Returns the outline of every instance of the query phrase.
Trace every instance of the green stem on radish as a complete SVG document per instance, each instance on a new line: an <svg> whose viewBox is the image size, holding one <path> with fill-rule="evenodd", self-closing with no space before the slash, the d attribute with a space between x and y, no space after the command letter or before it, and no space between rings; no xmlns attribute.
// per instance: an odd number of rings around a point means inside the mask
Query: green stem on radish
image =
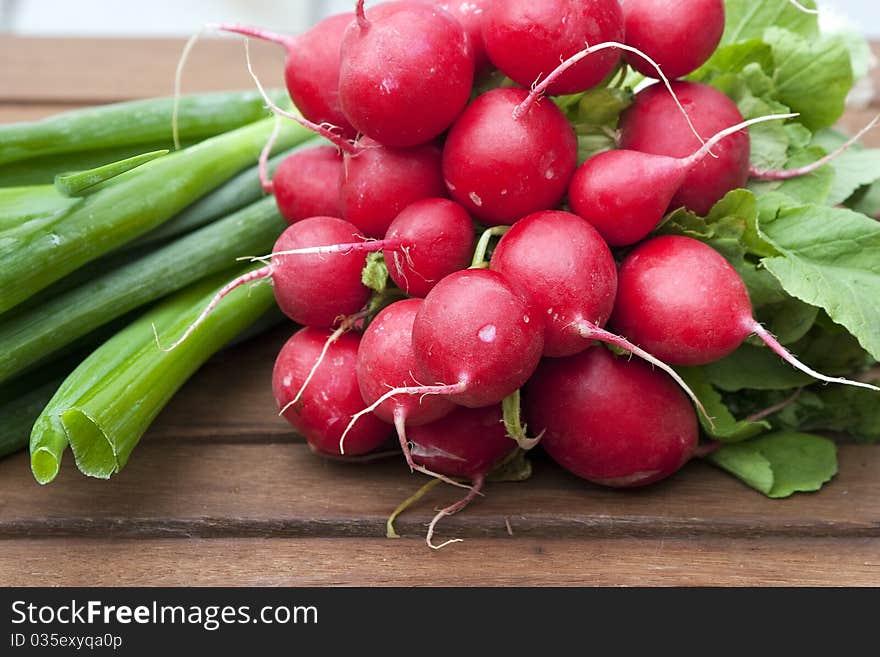
<svg viewBox="0 0 880 657"><path fill-rule="evenodd" d="M501 237L507 233L511 228L510 226L498 226L490 228L483 232L477 244L472 262L471 268L476 269L485 269L489 267L487 260L487 255L491 241L494 237Z"/></svg>
<svg viewBox="0 0 880 657"><path fill-rule="evenodd" d="M503 420L508 436L517 443L520 448L525 451L530 451L538 445L543 437L543 432L535 438L528 437L527 426L522 422L521 409L521 392L519 389L503 400L502 404L503 414Z"/></svg>
<svg viewBox="0 0 880 657"><path fill-rule="evenodd" d="M389 517L386 522L386 538L399 540L400 536L396 531L394 527L394 523L401 514L424 497L428 493L434 488L442 483L440 479L433 479L420 488L413 494L396 507Z"/></svg>

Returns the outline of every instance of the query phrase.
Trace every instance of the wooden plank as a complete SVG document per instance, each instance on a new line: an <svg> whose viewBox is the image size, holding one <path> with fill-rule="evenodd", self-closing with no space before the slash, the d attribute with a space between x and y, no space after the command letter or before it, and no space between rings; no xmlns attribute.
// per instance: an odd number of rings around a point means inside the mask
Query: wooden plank
<svg viewBox="0 0 880 657"><path fill-rule="evenodd" d="M0 462L3 495L0 499L0 537L48 536L189 537L271 536L286 537L384 537L384 522L391 510L427 480L419 475L410 475L400 459L366 465L339 464L315 457L302 444L209 444L200 440L193 442L150 441L140 446L125 471L108 482L87 479L75 471L69 455L59 481L42 489L31 479L26 453ZM620 492L585 484L547 461L538 459L534 478L525 484L491 484L486 495L462 513L444 520L439 531L443 536L506 537L509 527L515 535L540 537L809 536L880 537L880 452L875 447L845 446L841 449L841 476L818 495L799 495L784 501L769 500L710 466L696 462L668 481L643 490ZM460 490L447 487L435 491L398 520L401 534L412 537L424 535L425 526L438 506L446 506L462 495Z"/></svg>
<svg viewBox="0 0 880 657"><path fill-rule="evenodd" d="M693 540L654 538L637 541L608 539L550 540L521 538L504 540L472 539L433 553L419 540L272 539L208 540L13 540L0 543L0 584L7 586L388 586L762 586L880 586L880 541L876 539L817 539L797 541L775 539Z"/></svg>
<svg viewBox="0 0 880 657"><path fill-rule="evenodd" d="M41 38L0 36L0 102L39 103L73 103L94 104L139 98L172 95L176 67L184 41L179 39L135 39ZM255 88L246 68L242 38L204 39L194 49L185 70L183 87L184 93ZM265 86L283 87L284 50L277 46L252 40L251 52L255 69Z"/></svg>

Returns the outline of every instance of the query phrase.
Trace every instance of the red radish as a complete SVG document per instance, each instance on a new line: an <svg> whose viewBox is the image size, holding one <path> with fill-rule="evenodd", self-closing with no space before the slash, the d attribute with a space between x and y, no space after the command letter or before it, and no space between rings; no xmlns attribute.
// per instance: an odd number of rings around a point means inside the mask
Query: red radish
<svg viewBox="0 0 880 657"><path fill-rule="evenodd" d="M297 323L317 328L329 328L341 320L360 311L369 299L371 292L361 281L365 259L340 253L291 256L284 252L328 243L351 242L358 238L357 228L343 220L330 217L313 217L289 226L275 243L271 264L243 275L227 284L214 298L182 336L167 351L172 350L187 339L229 292L247 283L272 278L275 299L282 312Z"/></svg>
<svg viewBox="0 0 880 657"><path fill-rule="evenodd" d="M754 319L747 289L736 270L714 249L700 241L683 236L661 236L642 243L629 254L620 267L618 294L612 321L616 329L625 334L633 341L672 365L702 365L714 362L734 352L750 334L756 334L776 353L792 365L819 380L847 384L880 391L877 387L844 379L824 376L799 362L762 326Z"/></svg>
<svg viewBox="0 0 880 657"><path fill-rule="evenodd" d="M571 358L544 360L524 391L526 415L531 426L546 431L542 444L552 459L577 476L601 485L619 488L642 486L662 480L677 472L694 454L699 437L697 417L686 397L670 378L641 362L614 356L602 347L594 347Z"/></svg>
<svg viewBox="0 0 880 657"><path fill-rule="evenodd" d="M494 0L422 0L433 4L448 12L459 21L468 37L475 58L476 72L480 73L486 70L490 65L482 35L482 31L486 9L492 4Z"/></svg>
<svg viewBox="0 0 880 657"><path fill-rule="evenodd" d="M447 196L441 166L441 151L437 146L430 144L408 149L387 148L365 138L360 142L357 150L346 155L340 185L340 194L344 218L358 227L365 236L379 238L384 237L393 219L408 206L419 200Z"/></svg>
<svg viewBox="0 0 880 657"><path fill-rule="evenodd" d="M467 479L472 482L472 489L465 498L439 511L430 524L426 539L429 546L434 549L440 549L462 539L453 539L435 546L432 541L436 526L443 517L457 513L466 507L481 492L486 477L496 465L516 449L516 444L508 437L503 423L501 407L496 405L487 408L471 409L459 407L443 418L433 423L413 428L410 433L413 458L424 467L447 476Z"/></svg>
<svg viewBox="0 0 880 657"><path fill-rule="evenodd" d="M484 224L491 226L511 224L527 214L556 207L562 200L577 164L577 140L573 129L563 113L551 102L531 104L526 111L516 114L517 109L530 98L529 92L521 89L506 88L489 91L472 102L450 130L443 153L443 172L450 195Z"/></svg>
<svg viewBox="0 0 880 657"><path fill-rule="evenodd" d="M329 330L304 328L288 340L277 357L273 371L272 386L276 401L284 416L297 432L306 438L311 449L320 455L339 456L339 438L349 422L351 414L362 408L364 402L357 386L356 369L360 337L356 334L343 335L331 343ZM386 443L392 434L388 426L375 417L367 417L347 437L347 455L362 455L373 451ZM298 402L290 404L320 358L322 363L314 370L311 384ZM328 344L325 358L321 359L322 353Z"/></svg>
<svg viewBox="0 0 880 657"><path fill-rule="evenodd" d="M456 403L468 407L483 407L498 403L521 387L537 366L543 347L543 327L527 305L497 272L471 269L452 274L441 281L429 293L415 319L412 342L418 364L431 378L432 382L444 382L447 387L439 393L446 394Z"/></svg>
<svg viewBox="0 0 880 657"><path fill-rule="evenodd" d="M621 0L625 24L626 43L643 51L658 63L668 78L679 78L693 72L708 60L718 47L725 29L725 12L723 0ZM627 62L635 69L647 77L656 77L656 70L638 55L626 54Z"/></svg>
<svg viewBox="0 0 880 657"><path fill-rule="evenodd" d="M575 173L569 191L569 201L575 213L592 224L610 246L628 246L641 241L660 223L673 198L689 173L703 161L717 144L751 125L765 121L793 118L795 113L757 118L723 130L687 157L679 158L622 149L603 152L587 160Z"/></svg>
<svg viewBox="0 0 880 657"><path fill-rule="evenodd" d="M393 219L399 212L412 203L426 198L444 196L446 192L441 169L441 156L439 148L432 144L403 149L385 147L366 137L355 144L341 136L326 124L319 125L280 108L270 98L253 70L248 53L247 60L249 72L268 107L278 116L289 118L327 139L343 152L343 165L339 185L339 192L344 218L358 227L366 237L382 238ZM261 180L265 180L266 163L274 140L274 132L260 157Z"/></svg>
<svg viewBox="0 0 880 657"><path fill-rule="evenodd" d="M280 213L291 224L314 216L341 216L342 210L338 187L342 171L342 159L337 148L330 146L319 146L298 151L285 158L277 168L272 181L270 190L275 196Z"/></svg>
<svg viewBox="0 0 880 657"><path fill-rule="evenodd" d="M689 157L702 145L692 132L673 99L661 85L653 85L638 93L632 106L623 113L620 124L621 135L620 148L677 158ZM750 141L746 133L738 133L712 148L715 158L706 158L690 171L670 204L670 208L683 206L705 216L728 191L746 186L749 173ZM676 82L671 85L675 94L686 110L699 135L713 135L744 120L735 104L722 93L706 85L693 82Z"/></svg>
<svg viewBox="0 0 880 657"><path fill-rule="evenodd" d="M687 393L705 415L705 410L699 400L677 373L664 363L626 339L603 329L613 310L617 288L617 269L611 252L597 231L580 217L566 212L546 211L531 215L521 220L501 239L492 256L491 265L531 307L537 320L544 323L544 356L565 357L584 351L595 341L604 342L628 351L667 372Z"/></svg>
<svg viewBox="0 0 880 657"><path fill-rule="evenodd" d="M341 58L340 49L345 31L354 20L354 13L350 12L326 18L304 33L296 36L280 34L264 29L236 24L222 24L211 26L218 29L280 44L286 49L285 78L288 92L294 104L306 119L316 123L327 123L340 127L345 135L353 137L356 133L348 121L340 106L339 85Z"/></svg>
<svg viewBox="0 0 880 657"><path fill-rule="evenodd" d="M475 237L473 222L468 214L460 205L445 199L426 199L412 204L397 216L386 234L386 241L401 241L402 249L385 249L385 261L392 279L407 295L424 298L442 279L456 271L465 269L469 266L474 249Z"/></svg>
<svg viewBox="0 0 880 657"><path fill-rule="evenodd" d="M381 311L370 324L364 334L358 354L357 379L361 394L366 404L370 405L377 401L390 389L421 384L424 376L416 360L412 345L412 328L415 317L424 302L420 299L407 299L392 304ZM414 466L407 443L407 425L412 426L433 422L450 413L455 406L447 399L437 396L418 397L409 395L400 395L388 399L372 409L372 413L384 421L394 425L409 466L414 470Z"/></svg>
<svg viewBox="0 0 880 657"><path fill-rule="evenodd" d="M426 143L446 131L465 106L469 98L474 77L475 63L469 40L460 23L448 13L434 6L412 1L386 2L365 13L363 0L359 0L356 11L357 19L346 29L341 48L339 98L344 114L359 131L387 146L408 147Z"/></svg>
<svg viewBox="0 0 880 657"><path fill-rule="evenodd" d="M457 204L446 199L424 199L409 206L393 221L384 240L366 240L349 243L310 247L271 254L277 256L361 253L383 251L390 275L397 285L410 296L423 297L444 277L456 271L464 269L470 264L475 240L473 224L467 212Z"/></svg>
<svg viewBox="0 0 880 657"><path fill-rule="evenodd" d="M505 74L527 89L554 71L560 62L591 44L614 41L619 42L624 38L623 15L618 0L507 0L492 3L485 9L483 37L490 60ZM613 71L620 58L620 51L608 50L579 63L554 82L547 91L551 94L570 94L584 91L597 85Z"/></svg>

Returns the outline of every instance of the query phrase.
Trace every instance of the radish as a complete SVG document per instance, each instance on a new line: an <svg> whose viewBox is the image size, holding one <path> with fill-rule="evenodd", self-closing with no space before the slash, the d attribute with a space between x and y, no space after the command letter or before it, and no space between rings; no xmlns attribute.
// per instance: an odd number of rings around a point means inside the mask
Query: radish
<svg viewBox="0 0 880 657"><path fill-rule="evenodd" d="M684 182L689 173L703 161L717 144L751 125L765 121L792 118L795 114L760 117L723 130L687 157L671 157L624 149L602 152L587 160L575 173L569 191L569 201L574 212L592 224L610 246L628 246L641 241L660 223L673 198Z"/></svg>
<svg viewBox="0 0 880 657"><path fill-rule="evenodd" d="M357 369L357 379L361 394L366 404L373 404L390 389L415 385L419 384L424 375L416 361L412 345L412 328L415 317L424 302L420 299L407 299L392 304L381 311L369 325L364 334L358 354ZM435 421L451 412L455 406L450 400L437 396L427 396L423 398L407 395L400 395L389 398L372 408L372 413L380 419L395 426L404 453L411 470L415 468L407 442L407 425L415 426ZM345 453L345 447L340 443L340 452Z"/></svg>
<svg viewBox="0 0 880 657"><path fill-rule="evenodd" d="M653 85L638 93L633 104L621 115L620 128L621 133L620 148L676 158L687 158L702 146L690 129L673 99L660 85ZM707 214L715 203L731 190L744 187L749 175L750 140L747 134L739 132L713 147L714 158L705 158L690 171L671 201L670 208L683 206L701 215ZM686 108L697 133L711 135L743 122L743 118L735 104L722 93L707 85L691 82L674 82L672 87L674 94Z"/></svg>
<svg viewBox="0 0 880 657"><path fill-rule="evenodd" d="M426 143L446 131L468 102L475 72L475 59L469 40L460 23L448 13L437 7L414 1L386 2L365 13L364 0L358 0L355 20L347 29L342 41L339 86L339 97L342 109L351 124L361 132L386 146L407 147Z"/></svg>
<svg viewBox="0 0 880 657"><path fill-rule="evenodd" d="M439 421L413 428L410 432L413 459L424 467L447 476L471 480L472 489L465 498L439 511L429 525L426 541L431 548L440 549L462 539L453 539L435 546L432 540L436 526L443 517L457 513L466 507L482 490L486 476L518 447L506 434L500 405L477 409L458 407Z"/></svg>
<svg viewBox="0 0 880 657"><path fill-rule="evenodd" d="M431 3L446 11L459 21L469 39L471 48L474 55L476 72L481 73L491 66L483 40L482 31L486 10L495 0L422 0Z"/></svg>
<svg viewBox="0 0 880 657"><path fill-rule="evenodd" d="M852 385L880 391L877 387L863 383L825 376L800 363L760 324L754 319L747 289L736 270L714 249L700 241L683 236L661 236L642 243L629 254L620 267L618 294L612 321L616 329L663 360L674 365L702 365L717 361L732 353L752 334L756 334L777 354L798 369L818 380Z"/></svg>
<svg viewBox="0 0 880 657"><path fill-rule="evenodd" d="M280 213L291 224L307 218L319 216L341 217L342 210L339 192L339 182L342 172L342 159L337 149L331 146L319 146L298 151L285 158L279 165L266 191L274 194Z"/></svg>
<svg viewBox="0 0 880 657"><path fill-rule="evenodd" d="M343 211L342 216L360 229L365 236L377 238L384 237L393 219L408 206L419 200L447 196L441 166L441 150L432 143L409 149L400 149L384 147L371 140L363 139L352 152L346 153L339 190Z"/></svg>
<svg viewBox="0 0 880 657"><path fill-rule="evenodd" d="M284 314L297 323L317 328L329 328L343 319L360 311L369 299L371 292L362 282L361 277L365 262L364 258L350 257L343 253L291 256L284 252L328 243L351 242L358 237L357 228L341 219L330 217L313 217L294 224L287 228L275 243L271 264L238 277L221 289L196 320L176 342L164 351L171 351L186 340L225 296L242 285L261 280L272 279L277 304Z"/></svg>
<svg viewBox="0 0 880 657"><path fill-rule="evenodd" d="M521 89L506 88L489 91L472 102L453 126L448 136L443 153L443 174L451 196L484 224L491 226L511 224L527 214L556 207L562 200L577 164L577 142L574 130L562 112L552 102L534 103L518 114L517 109L530 98L529 92Z"/></svg>
<svg viewBox="0 0 880 657"><path fill-rule="evenodd" d="M676 372L653 356L624 338L603 329L612 313L617 291L617 269L611 252L597 231L580 217L566 212L546 211L528 216L516 224L498 243L490 264L530 306L537 320L544 324L544 356L565 357L584 351L595 341L604 342L628 351L664 370L685 390L700 410L708 416L699 400Z"/></svg>
<svg viewBox="0 0 880 657"><path fill-rule="evenodd" d="M507 0L492 3L487 7L484 16L483 37L489 58L503 73L527 89L554 71L560 62L591 44L614 41L619 42L624 40L623 15L618 0ZM553 82L547 91L551 94L570 94L584 91L597 85L611 73L619 62L620 54L618 50L608 50L580 63Z"/></svg>
<svg viewBox="0 0 880 657"><path fill-rule="evenodd" d="M445 394L456 403L468 407L483 407L498 403L521 387L537 366L543 347L543 329L539 320L499 273L486 270L471 269L452 274L438 283L427 296L414 321L412 343L418 364L431 378L432 382L445 382L446 386L437 386L436 394Z"/></svg>
<svg viewBox="0 0 880 657"><path fill-rule="evenodd" d="M354 13L349 12L326 18L304 33L296 36L280 34L264 29L236 24L220 24L210 26L216 29L239 34L279 44L286 49L285 76L287 90L294 104L306 119L316 123L327 123L339 127L346 136L353 137L356 133L340 107L339 84L341 58L340 49L345 31L354 20Z"/></svg>
<svg viewBox="0 0 880 657"><path fill-rule="evenodd" d="M393 221L384 240L366 240L349 243L310 247L275 253L268 257L283 255L287 256L304 255L361 253L382 251L391 277L408 296L425 297L441 279L452 273L466 268L471 260L475 239L472 221L466 211L457 204L446 199L424 199L409 206Z"/></svg>
<svg viewBox="0 0 880 657"><path fill-rule="evenodd" d="M339 456L339 439L352 414L364 405L357 385L356 372L358 350L361 339L359 335L350 333L330 342L330 331L305 327L288 340L277 357L273 371L272 386L276 401L283 415L299 434L305 437L311 449L320 455ZM387 425L374 416L363 419L355 430L350 432L347 441L347 454L362 455L373 451L388 442L391 431ZM297 403L291 403L298 390L307 389ZM307 377L312 377L312 384L306 389L305 384ZM314 364L320 360L320 365L314 369ZM322 356L326 347L326 359Z"/></svg>
<svg viewBox="0 0 880 657"><path fill-rule="evenodd" d="M671 78L683 77L694 71L705 63L717 49L725 29L725 12L723 0L621 0L625 25L626 43L643 51L659 64L665 74ZM639 72L648 77L656 77L655 69L638 55L626 54L627 62Z"/></svg>
<svg viewBox="0 0 880 657"><path fill-rule="evenodd" d="M641 362L613 356L606 349L597 346L569 358L544 360L524 391L526 415L531 426L545 430L542 445L552 459L577 476L601 485L618 488L642 486L659 481L675 473L694 455L699 436L697 417L687 399L670 378Z"/></svg>

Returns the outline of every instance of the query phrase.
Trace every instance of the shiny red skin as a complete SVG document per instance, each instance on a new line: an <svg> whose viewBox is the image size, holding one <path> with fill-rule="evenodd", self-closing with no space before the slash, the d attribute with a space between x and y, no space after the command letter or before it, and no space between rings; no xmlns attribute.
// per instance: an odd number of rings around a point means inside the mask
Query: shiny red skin
<svg viewBox="0 0 880 657"><path fill-rule="evenodd" d="M381 239L399 213L414 202L428 198L445 197L447 194L441 167L441 151L436 145L430 144L408 149L397 149L384 147L366 138L360 143L365 147L363 151L353 155L346 155L339 185L339 190L343 211L342 216L357 227L363 236Z"/></svg>
<svg viewBox="0 0 880 657"><path fill-rule="evenodd" d="M319 146L298 151L285 158L279 165L273 177L273 191L280 213L291 224L311 217L322 216L338 217L342 215L342 209L339 193L339 180L342 174L343 160L337 149L332 146Z"/></svg>
<svg viewBox="0 0 880 657"><path fill-rule="evenodd" d="M408 245L405 250L397 249L386 249L384 255L390 276L397 286L410 296L424 298L437 283L451 273L467 268L471 263L475 247L475 232L471 217L458 203L445 199L427 199L413 203L402 211L391 225L386 234L386 239L399 239Z"/></svg>
<svg viewBox="0 0 880 657"><path fill-rule="evenodd" d="M595 229L577 215L559 211L545 211L528 216L517 223L500 241L493 254L490 267L501 275L530 305L537 320L543 322L545 330L543 355L553 357L569 356L588 348L592 342L578 335L577 323L585 321L604 326L610 317L614 304L617 286L617 269L611 251Z"/></svg>
<svg viewBox="0 0 880 657"><path fill-rule="evenodd" d="M575 173L569 189L569 202L574 212L592 225L610 246L629 246L642 240L654 230L662 219L674 196L684 181L689 169L688 165L680 159L621 149L600 153L587 160Z"/></svg>
<svg viewBox="0 0 880 657"><path fill-rule="evenodd" d="M624 38L623 16L618 0L506 0L491 3L484 14L483 39L490 59L498 69L525 88L530 88L535 82L547 77L565 60L588 46L611 41L622 43ZM611 73L620 60L620 50L608 49L590 55L567 71L548 88L551 95L579 93L596 86Z"/></svg>
<svg viewBox="0 0 880 657"><path fill-rule="evenodd" d="M341 128L346 137L354 137L356 132L341 109L339 93L339 81L341 61L340 49L345 31L354 19L354 14L350 12L328 17L303 34L292 38L287 45L288 51L285 66L285 80L289 95L304 117L316 123L327 123Z"/></svg>
<svg viewBox="0 0 880 657"><path fill-rule="evenodd" d="M543 327L529 307L497 272L472 269L452 274L441 281L427 296L413 326L413 346L419 366L430 375L429 384L465 384L466 391L449 396L455 403L472 408L495 405L520 388L534 371L543 350Z"/></svg>
<svg viewBox="0 0 880 657"><path fill-rule="evenodd" d="M369 26L362 26L357 20L350 25L342 39L339 96L342 109L352 125L364 134L387 146L410 147L428 142L445 132L468 103L475 72L475 62L469 39L460 23L446 11L422 2L386 2L366 12Z"/></svg>
<svg viewBox="0 0 880 657"><path fill-rule="evenodd" d="M408 436L412 446L412 454L415 462L434 472L448 476L469 479L488 474L499 462L517 448L516 443L508 437L503 422L501 405L496 405L479 409L457 408L451 413L438 421L411 429Z"/></svg>
<svg viewBox="0 0 880 657"><path fill-rule="evenodd" d="M506 88L488 91L472 102L453 126L448 136L443 153L443 172L450 195L487 226L508 225L531 213L557 207L565 194L577 164L577 140L573 129L563 113L549 100L545 99L533 104L523 116L514 119L513 112L529 95L523 89Z"/></svg>
<svg viewBox="0 0 880 657"><path fill-rule="evenodd" d="M625 23L626 44L644 52L658 64L666 76L671 79L686 76L704 64L716 50L721 40L725 25L725 12L723 0L621 0ZM626 53L625 57L630 65L645 76L659 79L656 69L643 58L633 53Z"/></svg>
<svg viewBox="0 0 880 657"><path fill-rule="evenodd" d="M425 377L416 360L412 345L412 329L416 314L423 304L423 299L406 299L390 305L384 309L373 319L363 336L358 353L357 378L360 391L366 405L371 405L392 388L418 386L424 382ZM375 415L385 422L393 424L397 413L404 418L408 426L430 423L443 417L453 410L454 404L444 397L411 395L403 394L386 401L373 411Z"/></svg>
<svg viewBox="0 0 880 657"><path fill-rule="evenodd" d="M683 236L662 236L646 241L631 252L620 266L617 300L611 322L617 331L664 362L673 365L702 365L714 362L730 354L737 349L751 332L752 310L746 286L737 272L718 252L702 242Z"/></svg>
<svg viewBox="0 0 880 657"><path fill-rule="evenodd" d="M325 357L299 402L285 411L283 415L299 434L305 437L313 451L323 455L340 456L339 441L353 415L363 409L365 405L358 388L356 373L357 357L360 336L349 332L330 346ZM272 381L273 391L279 410L287 406L294 398L317 361L330 334L329 330L304 328L289 339L280 352L275 362ZM354 456L369 453L380 447L390 438L391 432L388 426L372 414L361 418L345 439L346 456Z"/></svg>
<svg viewBox="0 0 880 657"><path fill-rule="evenodd" d="M361 283L362 271L365 265L364 253L273 256L272 263L275 298L281 310L295 322L308 326L324 328L333 326L339 318L359 312L369 299L371 291ZM329 217L311 217L290 226L276 242L273 253L310 247L352 243L361 240L357 228L341 219Z"/></svg>
<svg viewBox="0 0 880 657"><path fill-rule="evenodd" d="M468 36L475 60L476 70L479 74L491 66L482 37L482 29L486 10L495 0L423 0L437 6L448 12L459 21Z"/></svg>
<svg viewBox="0 0 880 657"><path fill-rule="evenodd" d="M597 484L617 488L630 488L654 483L675 474L693 455L699 438L697 416L688 399L671 378L642 361L614 356L602 346L596 346L570 358L544 360L524 391L524 408L530 431L546 431L541 444L554 461L577 476Z"/></svg>
<svg viewBox="0 0 880 657"><path fill-rule="evenodd" d="M656 84L638 93L633 104L622 115L620 125L621 136L620 148L673 157L687 157L702 147L664 86ZM707 214L715 203L731 190L746 186L749 173L750 141L747 131L741 131L723 140L711 150L718 158L706 157L688 173L683 184L673 198L670 209L684 206L702 215ZM706 139L743 121L743 117L734 103L722 93L704 84L692 82L675 82L672 86L698 131Z"/></svg>

